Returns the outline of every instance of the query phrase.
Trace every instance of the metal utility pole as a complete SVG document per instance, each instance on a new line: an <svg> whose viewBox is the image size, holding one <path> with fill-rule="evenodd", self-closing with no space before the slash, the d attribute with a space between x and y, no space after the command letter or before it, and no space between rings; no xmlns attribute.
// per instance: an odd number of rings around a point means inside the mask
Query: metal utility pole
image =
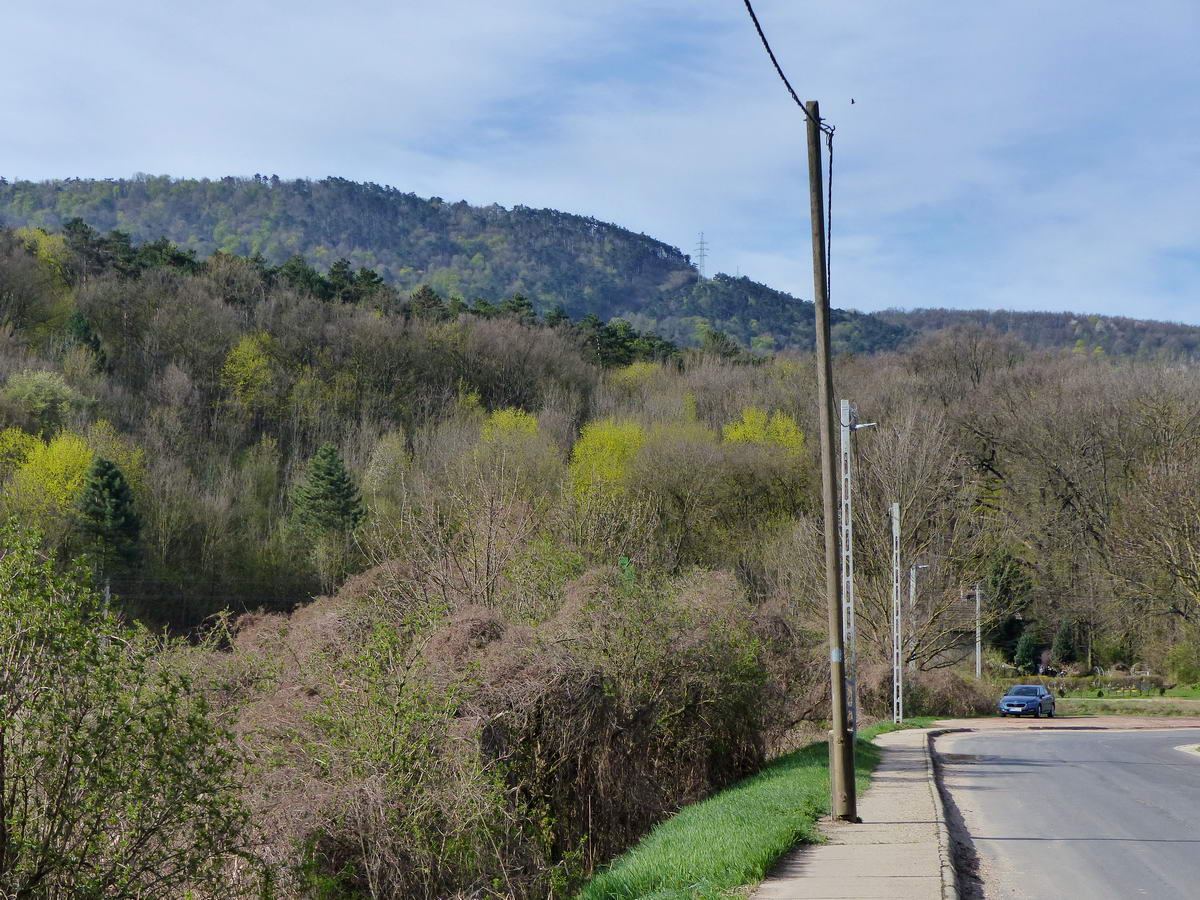
<svg viewBox="0 0 1200 900"><path fill-rule="evenodd" d="M699 241L695 250L700 280L705 280L706 276L706 260L708 255L707 251L709 246L704 237L704 232L699 232Z"/></svg>
<svg viewBox="0 0 1200 900"><path fill-rule="evenodd" d="M916 584L917 569L929 568L928 564L920 565L910 565L909 576L909 598L910 624L915 618ZM915 659L909 659L907 666L910 671L915 670Z"/></svg>
<svg viewBox="0 0 1200 900"><path fill-rule="evenodd" d="M849 400L843 399L840 403L841 449L841 515L842 607L843 629L846 648L848 708L852 741L857 739L858 699L857 681L858 663L856 641L853 543L852 474L852 457L851 436L856 430L873 427L875 423L857 423L858 408Z"/></svg>
<svg viewBox="0 0 1200 900"><path fill-rule="evenodd" d="M834 444L831 346L822 175L822 161L819 104L809 100L806 104L812 252L813 265L819 425L825 548L826 591L830 656L831 702L830 766L832 797L831 813L834 820L857 821L853 743L848 729L845 687L845 667L842 624L837 491Z"/></svg>
<svg viewBox="0 0 1200 900"><path fill-rule="evenodd" d="M981 679L982 668L981 651L981 596L980 585L977 581L975 587L975 677L977 680Z"/></svg>
<svg viewBox="0 0 1200 900"><path fill-rule="evenodd" d="M901 723L903 716L903 687L901 617L901 601L900 580L901 562L900 558L901 512L900 503L892 503L891 510L893 557L892 592L893 622L893 719L896 724Z"/></svg>

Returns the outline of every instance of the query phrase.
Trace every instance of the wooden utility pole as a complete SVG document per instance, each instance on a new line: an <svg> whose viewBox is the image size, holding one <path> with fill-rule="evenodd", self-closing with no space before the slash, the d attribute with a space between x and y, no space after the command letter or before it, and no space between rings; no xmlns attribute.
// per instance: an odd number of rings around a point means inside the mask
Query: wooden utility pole
<svg viewBox="0 0 1200 900"><path fill-rule="evenodd" d="M830 321L827 270L820 119L818 102L806 102L814 291L817 373L825 547L825 563L831 678L831 725L829 755L833 820L857 821L853 742L848 728L842 617L840 546L834 440L834 399L832 381Z"/></svg>

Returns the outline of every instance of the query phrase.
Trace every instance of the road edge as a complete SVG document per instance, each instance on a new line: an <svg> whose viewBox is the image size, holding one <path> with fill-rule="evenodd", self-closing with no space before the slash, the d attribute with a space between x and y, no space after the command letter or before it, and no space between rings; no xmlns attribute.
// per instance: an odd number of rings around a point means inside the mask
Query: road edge
<svg viewBox="0 0 1200 900"><path fill-rule="evenodd" d="M926 732L925 739L926 760L929 784L936 812L936 826L940 864L941 888L942 900L958 900L960 895L958 875L954 861L946 810L940 783L934 761L934 738L953 731L952 729L934 729Z"/></svg>

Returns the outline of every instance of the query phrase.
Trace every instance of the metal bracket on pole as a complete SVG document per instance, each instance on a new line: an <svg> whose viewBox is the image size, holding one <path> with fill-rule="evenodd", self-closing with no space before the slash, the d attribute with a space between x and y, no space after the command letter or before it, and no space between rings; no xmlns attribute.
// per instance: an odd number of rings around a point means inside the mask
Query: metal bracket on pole
<svg viewBox="0 0 1200 900"><path fill-rule="evenodd" d="M857 649L856 638L853 538L853 478L852 435L857 430L873 427L876 423L859 423L857 406L844 398L840 403L841 444L840 493L840 513L842 584L842 609L843 631L845 637L848 710L851 734L856 740L858 719Z"/></svg>
<svg viewBox="0 0 1200 900"><path fill-rule="evenodd" d="M842 614L843 630L846 648L847 698L849 725L853 739L857 738L857 664L854 604L854 587L851 448L851 434L857 421L857 408L848 400L843 399L840 403L840 416L841 434L840 505L842 589Z"/></svg>
<svg viewBox="0 0 1200 900"><path fill-rule="evenodd" d="M900 552L901 524L901 512L899 503L892 503L891 508L893 551L892 602L893 620L893 719L895 723L900 723L903 717L902 654L900 573L901 569Z"/></svg>
<svg viewBox="0 0 1200 900"><path fill-rule="evenodd" d="M914 628L912 624L916 619L915 613L916 601L916 592L917 570L929 568L928 564L915 565L915 564L910 566L909 573L909 609L910 631ZM915 657L907 659L907 667L910 672L915 671L916 667L916 662Z"/></svg>
<svg viewBox="0 0 1200 900"><path fill-rule="evenodd" d="M981 649L981 593L978 581L975 586L975 677L977 680L981 679L982 670Z"/></svg>
<svg viewBox="0 0 1200 900"><path fill-rule="evenodd" d="M842 618L846 649L846 688L851 735L856 739L858 719L857 649L856 638L853 538L853 474L852 435L857 430L873 427L876 423L858 423L858 408L850 401L843 399L840 403L841 444L840 495L841 564L842 578Z"/></svg>

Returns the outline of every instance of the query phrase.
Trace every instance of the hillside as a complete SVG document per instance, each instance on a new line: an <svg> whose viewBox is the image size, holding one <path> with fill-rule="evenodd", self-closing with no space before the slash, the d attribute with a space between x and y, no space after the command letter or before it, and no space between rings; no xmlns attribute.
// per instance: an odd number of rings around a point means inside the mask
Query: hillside
<svg viewBox="0 0 1200 900"><path fill-rule="evenodd" d="M1078 314L1067 312L1046 312L932 309L918 309L910 311L887 310L872 314L871 319L907 330L918 335L960 326L979 326L1012 336L1035 349L1070 349L1075 352L1126 356L1195 358L1200 355L1200 327L1176 323L1118 317Z"/></svg>
<svg viewBox="0 0 1200 900"><path fill-rule="evenodd" d="M0 226L37 226L56 231L76 216L100 231L122 230L138 244L166 237L204 258L214 252L258 256L276 266L297 255L324 272L341 258L354 269L365 267L404 293L426 283L445 298L483 299L495 304L521 293L542 313L559 306L574 320L593 314L604 320L619 317L683 346L698 343L709 328L727 333L744 346L763 351L812 347L814 323L813 304L744 277L717 276L702 281L688 254L654 238L591 218L548 209L485 207L418 196L389 187L334 178L289 181L258 175L250 178L190 179L143 175L127 180L0 181ZM1200 327L1179 324L1067 313L931 309L864 313L834 309L832 313L834 345L838 352L868 353L896 349L918 336L958 325L982 325L1016 337L1033 348L1148 357L1200 357Z"/></svg>
<svg viewBox="0 0 1200 900"><path fill-rule="evenodd" d="M372 272L214 253L203 258L163 241L138 243L73 222L57 232L0 228L0 657L0 679L23 704L4 749L29 797L51 779L72 789L51 818L32 819L18 865L0 866L0 896L80 896L78 871L147 873L133 891L93 890L88 896L189 896L204 900L476 897L564 898L674 812L752 773L829 720L818 430L811 361L741 353L710 331L703 352L678 352L630 322L534 314L526 298L455 304L424 288L403 295ZM1043 658L1075 672L1150 666L1159 683L1200 684L1200 579L1178 560L1200 559L1200 367L1019 346L1004 334L944 331L899 352L837 357L834 380L878 425L858 441L855 516L863 715L888 717L893 535L879 512L895 501L905 509L901 557L927 561L909 617L910 712L940 716L989 699L942 667L960 651L962 584L980 584L987 674L1005 678ZM704 314L755 317L754 284L720 277L661 307L663 324ZM99 835L78 864L40 836L68 832L82 809ZM94 778L73 777L99 746L107 753ZM13 881L44 863L51 874L29 890ZM841 317L838 334L882 320ZM190 865L165 882L158 873L178 858ZM932 310L905 315L956 326ZM126 838L147 820L150 837Z"/></svg>
<svg viewBox="0 0 1200 900"><path fill-rule="evenodd" d="M139 243L165 237L205 257L215 251L243 255L258 254L276 266L297 253L322 270L344 257L354 269L366 267L404 292L426 283L445 297L483 298L495 303L521 292L542 312L559 305L574 319L593 313L605 320L619 315L684 344L694 343L705 325L726 332L745 345L764 349L812 346L813 304L747 279L722 276L703 282L686 254L653 238L589 218L546 209L486 207L421 198L392 188L331 178L315 182L258 177L189 180L155 177L102 181L0 182L0 226L37 226L56 231L75 216L102 231L121 229ZM837 311L833 317L838 350L865 353L897 347L908 330L858 313Z"/></svg>

